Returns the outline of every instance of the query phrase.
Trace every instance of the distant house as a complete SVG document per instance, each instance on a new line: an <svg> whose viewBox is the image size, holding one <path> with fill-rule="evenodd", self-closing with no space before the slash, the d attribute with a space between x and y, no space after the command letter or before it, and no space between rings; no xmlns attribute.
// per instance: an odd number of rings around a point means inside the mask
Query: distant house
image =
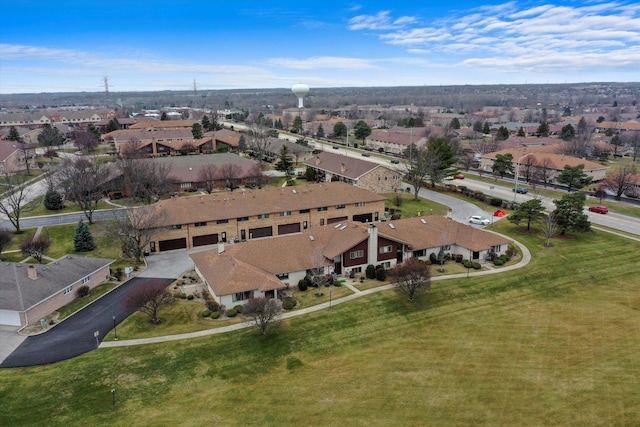
<svg viewBox="0 0 640 427"><path fill-rule="evenodd" d="M312 271L322 274L332 274L348 276L351 272L358 273L364 272L367 265L382 265L386 268L390 268L411 258L425 260L441 251L450 256L460 255L464 258L484 263L492 253L498 256L506 252L511 239L442 217L428 216L375 224L366 224L348 221L339 222L331 226L309 228L298 234L231 245L220 244L218 248L191 254L196 270L218 302L228 307L245 303L248 299L258 297L276 298L279 291L295 285Z"/></svg>
<svg viewBox="0 0 640 427"><path fill-rule="evenodd" d="M510 154L514 157L512 161L514 168L519 165L519 176L523 179L527 181L535 175L536 168L542 168L546 169L546 174L549 179L548 183L554 182L557 177L567 165L573 167L583 164L585 173L592 178L594 182L602 180L606 177L606 166L602 164L571 156L556 153L560 146L529 146L531 147L504 149L499 151L486 154L482 157L480 165L480 170L491 173L494 160L498 154Z"/></svg>
<svg viewBox="0 0 640 427"><path fill-rule="evenodd" d="M22 170L26 170L25 155L29 158L29 167L35 167L35 148L29 145L6 140L0 140L0 173L14 173Z"/></svg>
<svg viewBox="0 0 640 427"><path fill-rule="evenodd" d="M237 152L241 150L240 143L242 136L239 132L227 129L220 129L220 130L208 132L203 135L206 137L211 137L213 141L214 150L218 150L222 147L226 147L227 151L232 152Z"/></svg>
<svg viewBox="0 0 640 427"><path fill-rule="evenodd" d="M291 158L294 162L304 161L310 158L313 154L313 149L309 147L286 140L270 137L264 154L266 161L273 162L278 160L282 148L286 146Z"/></svg>
<svg viewBox="0 0 640 427"><path fill-rule="evenodd" d="M325 151L319 153L305 162L305 165L313 169L316 174L316 180L320 182L326 181L339 180L364 189L378 193L386 193L393 192L400 188L402 183L402 175L400 172L374 162L370 162L362 159Z"/></svg>
<svg viewBox="0 0 640 427"><path fill-rule="evenodd" d="M41 319L63 306L73 301L76 297L76 292L79 287L85 285L92 289L110 278L109 266L114 260L95 258L73 255L68 255L48 264L30 264L6 262L0 262L0 326L22 327L40 322Z"/></svg>
<svg viewBox="0 0 640 427"><path fill-rule="evenodd" d="M375 151L383 152L400 156L412 144L419 148L427 142L427 136L431 131L427 128L423 127L409 128L402 128L396 127L389 130L376 130L366 138L365 142L366 148Z"/></svg>
<svg viewBox="0 0 640 427"><path fill-rule="evenodd" d="M130 129L113 131L103 135L104 140L108 142L114 142L117 153L125 153L132 150L150 157L169 156L203 153L210 153L214 151L214 147L213 138L209 137L194 139L190 128L158 129L153 127L144 130Z"/></svg>

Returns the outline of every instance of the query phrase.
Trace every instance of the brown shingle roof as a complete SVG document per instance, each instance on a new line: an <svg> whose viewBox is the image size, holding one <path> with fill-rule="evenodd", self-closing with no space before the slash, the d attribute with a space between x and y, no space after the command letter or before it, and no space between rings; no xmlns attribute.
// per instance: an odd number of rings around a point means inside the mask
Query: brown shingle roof
<svg viewBox="0 0 640 427"><path fill-rule="evenodd" d="M343 176L355 180L377 168L382 168L389 169L377 163L371 162L357 158L346 156L342 154L336 154L326 151L324 151L305 162L305 164L314 168L329 172L335 175Z"/></svg>
<svg viewBox="0 0 640 427"><path fill-rule="evenodd" d="M567 165L574 167L584 163L584 171L593 170L601 170L607 168L601 164L576 157L547 152L550 147L540 146L532 146L534 147L504 149L496 152L486 154L483 158L495 161L496 155L501 154L503 155L508 153L512 154L514 163L525 155L531 153L536 153L526 158L531 162L534 158L538 163L545 159L549 159L550 163L549 168L561 170ZM551 147L553 149L558 149L561 147Z"/></svg>
<svg viewBox="0 0 640 427"><path fill-rule="evenodd" d="M174 198L158 202L159 209L165 211L166 225L187 224L204 221L211 221L259 215L259 214L310 209L360 202L376 202L385 200L385 198L372 192L341 182L327 182L324 183L282 188L269 188L253 190L239 190L232 192Z"/></svg>

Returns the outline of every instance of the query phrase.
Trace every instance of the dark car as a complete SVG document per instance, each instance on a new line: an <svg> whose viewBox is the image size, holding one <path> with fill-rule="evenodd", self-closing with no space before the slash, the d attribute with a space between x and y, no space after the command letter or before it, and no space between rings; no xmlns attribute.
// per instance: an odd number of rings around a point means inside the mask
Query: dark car
<svg viewBox="0 0 640 427"><path fill-rule="evenodd" d="M367 157L370 157L370 153L366 152L364 152L360 155Z"/></svg>
<svg viewBox="0 0 640 427"><path fill-rule="evenodd" d="M528 192L527 188L523 187L517 187L513 189L512 190L512 191L520 194L527 194Z"/></svg>
<svg viewBox="0 0 640 427"><path fill-rule="evenodd" d="M604 206L590 206L588 209L589 211L597 213L604 214L608 213L608 208Z"/></svg>
<svg viewBox="0 0 640 427"><path fill-rule="evenodd" d="M340 146L335 145L331 148L336 149L340 149Z"/></svg>
<svg viewBox="0 0 640 427"><path fill-rule="evenodd" d="M395 159L393 159L389 161L393 164L399 164L399 160Z"/></svg>

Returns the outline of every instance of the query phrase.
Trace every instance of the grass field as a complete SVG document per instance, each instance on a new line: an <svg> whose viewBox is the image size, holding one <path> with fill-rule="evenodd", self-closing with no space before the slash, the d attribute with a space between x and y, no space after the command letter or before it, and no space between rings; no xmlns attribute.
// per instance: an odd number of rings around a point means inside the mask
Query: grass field
<svg viewBox="0 0 640 427"><path fill-rule="evenodd" d="M431 294L411 304L392 291L381 292L310 315L289 319L265 338L253 329L185 341L132 347L100 349L80 357L47 366L0 371L0 425L113 425L118 426L235 425L489 425L493 426L534 425L638 425L640 421L640 277L635 273L640 244L601 232L555 240L553 248L544 248L541 236L517 233L509 222L501 221L492 226L517 238L528 246L534 258L528 266L513 273L435 282ZM116 389L116 408L112 410L111 389Z"/></svg>

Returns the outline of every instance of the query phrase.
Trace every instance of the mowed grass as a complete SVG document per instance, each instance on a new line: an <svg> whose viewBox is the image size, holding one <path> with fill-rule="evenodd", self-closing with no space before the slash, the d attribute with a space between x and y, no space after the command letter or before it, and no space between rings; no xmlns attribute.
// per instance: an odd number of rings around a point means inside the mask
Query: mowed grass
<svg viewBox="0 0 640 427"><path fill-rule="evenodd" d="M73 359L47 366L0 370L0 425L108 425L113 426L238 425L489 425L493 426L536 425L640 425L640 278L636 273L640 243L601 232L554 240L554 248L543 248L544 238L531 234L520 234L505 220L491 226L517 238L528 246L534 258L528 266L511 273L433 282L432 293L411 304L391 290L381 292L315 313L286 320L266 338L253 328L204 338L133 347L103 348ZM111 408L111 390L116 389L116 409Z"/></svg>

